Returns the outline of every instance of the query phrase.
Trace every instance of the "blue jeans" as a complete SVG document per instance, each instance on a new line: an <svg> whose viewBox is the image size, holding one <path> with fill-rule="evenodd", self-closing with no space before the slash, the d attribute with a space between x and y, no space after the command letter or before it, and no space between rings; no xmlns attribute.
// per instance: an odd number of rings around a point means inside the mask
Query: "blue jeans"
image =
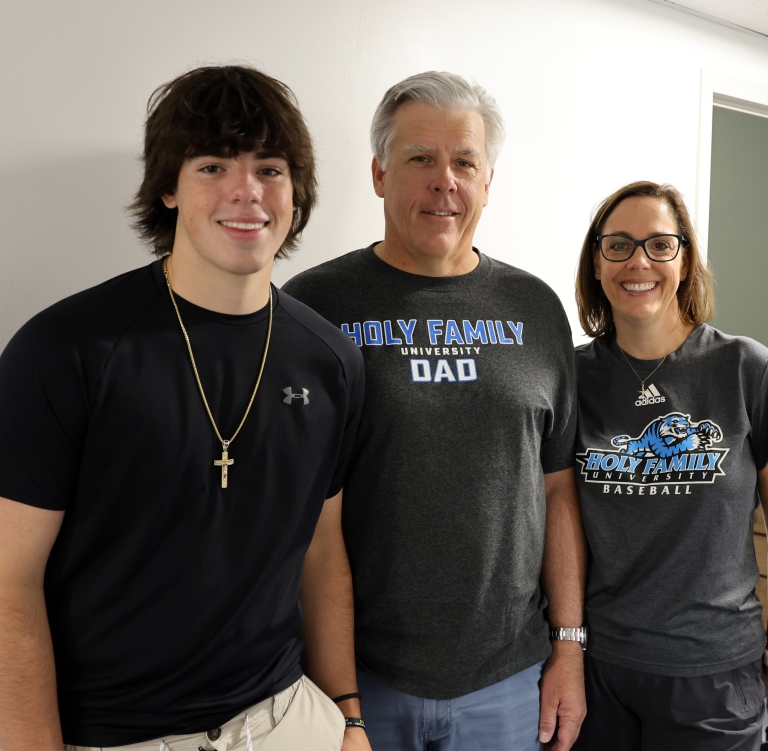
<svg viewBox="0 0 768 751"><path fill-rule="evenodd" d="M541 662L504 680L458 698L442 700L424 699L391 689L358 667L358 686L363 698L362 711L371 745L375 751L541 751L538 739L539 704L539 682L543 666Z"/></svg>

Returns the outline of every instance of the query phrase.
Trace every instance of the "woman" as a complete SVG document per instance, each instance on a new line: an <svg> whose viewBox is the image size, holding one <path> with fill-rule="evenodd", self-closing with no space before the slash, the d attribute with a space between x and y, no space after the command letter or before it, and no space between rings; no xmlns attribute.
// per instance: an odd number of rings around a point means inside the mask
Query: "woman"
<svg viewBox="0 0 768 751"><path fill-rule="evenodd" d="M705 323L714 313L711 275L699 254L690 216L678 191L667 185L638 181L619 190L599 205L582 247L577 280L577 298L582 326L595 341L576 350L579 372L579 431L577 455L583 516L591 553L585 618L590 632L586 668L588 714L575 748L593 751L759 749L764 691L760 666L765 642L760 604L754 592L759 575L752 540L756 487L768 505L768 349L750 339L725 335Z"/></svg>

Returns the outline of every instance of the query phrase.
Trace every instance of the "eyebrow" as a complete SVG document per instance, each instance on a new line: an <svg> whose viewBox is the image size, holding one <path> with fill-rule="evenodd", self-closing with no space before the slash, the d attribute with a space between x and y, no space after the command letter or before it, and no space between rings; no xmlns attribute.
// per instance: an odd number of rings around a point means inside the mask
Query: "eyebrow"
<svg viewBox="0 0 768 751"><path fill-rule="evenodd" d="M417 143L403 145L403 151L408 152L433 153L436 149ZM456 155L465 156L479 157L480 153L470 148L461 148L454 152Z"/></svg>

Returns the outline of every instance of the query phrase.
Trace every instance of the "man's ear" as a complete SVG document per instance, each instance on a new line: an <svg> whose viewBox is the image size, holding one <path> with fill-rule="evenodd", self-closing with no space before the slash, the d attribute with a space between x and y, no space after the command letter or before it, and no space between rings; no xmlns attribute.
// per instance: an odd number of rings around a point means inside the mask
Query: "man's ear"
<svg viewBox="0 0 768 751"><path fill-rule="evenodd" d="M178 204L174 194L163 194L161 198L165 206L170 209L178 208Z"/></svg>
<svg viewBox="0 0 768 751"><path fill-rule="evenodd" d="M373 185L377 196L383 198L384 196L384 184L385 172L376 156L374 156L372 160L371 170L372 172Z"/></svg>
<svg viewBox="0 0 768 751"><path fill-rule="evenodd" d="M491 169L488 179L484 187L485 193L484 207L488 205L489 199L489 191L490 187L494 174L494 169Z"/></svg>

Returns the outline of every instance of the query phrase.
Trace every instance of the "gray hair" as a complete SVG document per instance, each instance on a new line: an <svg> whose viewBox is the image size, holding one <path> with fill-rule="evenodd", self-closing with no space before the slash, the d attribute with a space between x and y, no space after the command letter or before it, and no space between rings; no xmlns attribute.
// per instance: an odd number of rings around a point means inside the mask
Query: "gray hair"
<svg viewBox="0 0 768 751"><path fill-rule="evenodd" d="M389 159L391 143L394 136L394 116L399 107L409 101L414 101L445 109L468 109L478 112L483 119L485 130L485 147L489 174L495 163L505 139L505 127L503 117L496 101L484 88L476 84L471 85L460 76L446 72L427 71L407 78L391 87L386 93L377 108L372 121L370 136L372 150L382 167L386 168Z"/></svg>

